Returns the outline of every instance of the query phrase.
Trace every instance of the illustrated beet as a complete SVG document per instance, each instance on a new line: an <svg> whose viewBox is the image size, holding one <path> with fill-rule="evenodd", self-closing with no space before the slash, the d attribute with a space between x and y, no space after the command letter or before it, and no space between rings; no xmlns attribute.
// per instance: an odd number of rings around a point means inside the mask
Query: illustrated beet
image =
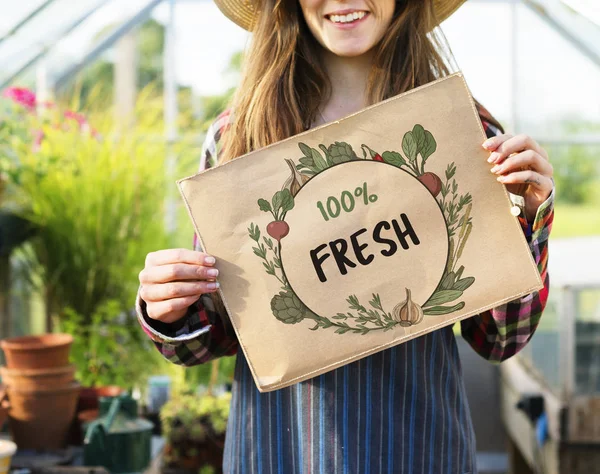
<svg viewBox="0 0 600 474"><path fill-rule="evenodd" d="M436 198L441 191L442 185L441 179L435 174L430 172L427 172L418 177L418 178L427 188L431 193Z"/></svg>
<svg viewBox="0 0 600 474"><path fill-rule="evenodd" d="M288 235L289 231L289 225L284 221L274 221L269 223L267 227L267 232L270 236L279 241L283 238Z"/></svg>

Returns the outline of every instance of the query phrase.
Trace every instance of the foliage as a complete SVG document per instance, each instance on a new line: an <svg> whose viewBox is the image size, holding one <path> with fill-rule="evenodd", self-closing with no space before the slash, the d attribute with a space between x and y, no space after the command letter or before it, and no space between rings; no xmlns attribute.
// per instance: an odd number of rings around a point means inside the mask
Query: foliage
<svg viewBox="0 0 600 474"><path fill-rule="evenodd" d="M195 463L195 467L205 469L209 466L219 470L221 460L219 450L222 454L223 443L231 402L231 393L226 393L218 397L210 395L199 396L193 395L183 395L172 399L163 406L160 415L163 431L167 446L165 453L165 462L170 466L189 467Z"/></svg>
<svg viewBox="0 0 600 474"><path fill-rule="evenodd" d="M557 190L557 200L562 203L569 204L582 204L591 203L594 198L594 190L600 183L600 168L598 164L598 147L579 145L559 146L548 147L548 152L554 168L554 178Z"/></svg>
<svg viewBox="0 0 600 474"><path fill-rule="evenodd" d="M71 349L71 360L76 366L78 380L85 386L97 386L116 385L128 389L145 385L146 379L152 372L157 360L154 355L157 351L150 340L140 330L133 313L125 310L119 301L109 300L99 305L88 323L85 323L84 317L69 308L65 310L60 322L60 330L73 335L74 339Z"/></svg>
<svg viewBox="0 0 600 474"><path fill-rule="evenodd" d="M110 111L91 113L90 117L54 106L41 115L36 115L22 107L21 116L4 121L4 127L11 127L9 139L0 144L0 168L8 182L11 194L10 202L3 205L35 225L37 231L30 263L41 272L50 312L59 317L66 308L70 308L88 321L101 304L108 300L118 300L122 304L131 306L137 290L137 275L149 251L168 247L170 237L164 229L164 203L172 177L166 173L167 147L162 138L162 114L143 93L139 100L135 127L125 130L115 124ZM183 143L171 150L188 166L190 151L188 144ZM19 134L12 131L20 118L32 132ZM37 134L42 138L32 141Z"/></svg>

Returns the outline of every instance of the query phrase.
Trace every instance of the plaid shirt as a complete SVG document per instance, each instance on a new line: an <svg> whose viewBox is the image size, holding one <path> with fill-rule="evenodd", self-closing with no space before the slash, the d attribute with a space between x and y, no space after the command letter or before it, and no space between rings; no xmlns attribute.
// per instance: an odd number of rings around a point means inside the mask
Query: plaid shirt
<svg viewBox="0 0 600 474"><path fill-rule="evenodd" d="M165 358L174 363L187 366L201 364L222 356L238 354L224 461L224 472L279 473L354 473L385 472L475 473L475 444L453 330L447 327L304 382L271 393L259 394L228 317L217 312L211 296L203 295L178 325L168 325L149 319L145 311L145 303L138 297L138 313L140 324ZM554 191L547 201L541 205L532 224L520 217L521 224L544 284L544 289L462 321L461 328L464 339L483 357L493 362L500 362L512 356L525 346L537 327L548 297L549 277L547 272L548 240L553 218ZM219 139L230 121L229 113L223 113L209 130L202 154L200 170L215 165L219 152ZM486 110L480 109L482 120L488 138L499 133L485 118ZM196 239L195 250L201 250Z"/></svg>

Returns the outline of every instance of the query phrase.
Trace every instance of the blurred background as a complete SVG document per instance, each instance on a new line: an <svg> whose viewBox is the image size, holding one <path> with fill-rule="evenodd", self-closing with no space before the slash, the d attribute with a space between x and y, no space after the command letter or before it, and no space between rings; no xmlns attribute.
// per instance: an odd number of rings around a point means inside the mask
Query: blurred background
<svg viewBox="0 0 600 474"><path fill-rule="evenodd" d="M236 86L249 34L225 18L209 0L0 0L0 301L0 339L47 333L68 333L73 341L18 340L3 347L6 356L2 379L5 385L38 384L12 393L0 408L4 439L15 438L20 451L12 457L12 469L40 470L40 465L103 466L110 472L168 471L219 472L234 358L185 370L163 360L140 331L132 308L137 288L137 275L148 252L167 247L190 247L193 230L173 182L197 170L202 141L208 125L227 105ZM557 185L556 215L550 246L551 291L549 304L535 337L523 352L500 367L482 361L458 338L478 443L478 456L481 473L600 473L600 183L600 7L596 0L470 0L441 26L473 94L512 133L529 133L549 151ZM28 344L65 347L67 359L48 365L23 365L11 371L9 352L34 353ZM18 416L36 419L36 423L16 423Z"/></svg>

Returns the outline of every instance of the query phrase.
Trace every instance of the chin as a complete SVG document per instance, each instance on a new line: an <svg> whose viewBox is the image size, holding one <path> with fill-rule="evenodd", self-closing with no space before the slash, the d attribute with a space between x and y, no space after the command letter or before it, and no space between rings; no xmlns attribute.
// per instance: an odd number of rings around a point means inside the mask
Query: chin
<svg viewBox="0 0 600 474"><path fill-rule="evenodd" d="M347 44L341 45L333 45L328 48L331 52L337 56L342 57L348 57L348 58L361 56L365 54L372 49L373 45L359 44Z"/></svg>

